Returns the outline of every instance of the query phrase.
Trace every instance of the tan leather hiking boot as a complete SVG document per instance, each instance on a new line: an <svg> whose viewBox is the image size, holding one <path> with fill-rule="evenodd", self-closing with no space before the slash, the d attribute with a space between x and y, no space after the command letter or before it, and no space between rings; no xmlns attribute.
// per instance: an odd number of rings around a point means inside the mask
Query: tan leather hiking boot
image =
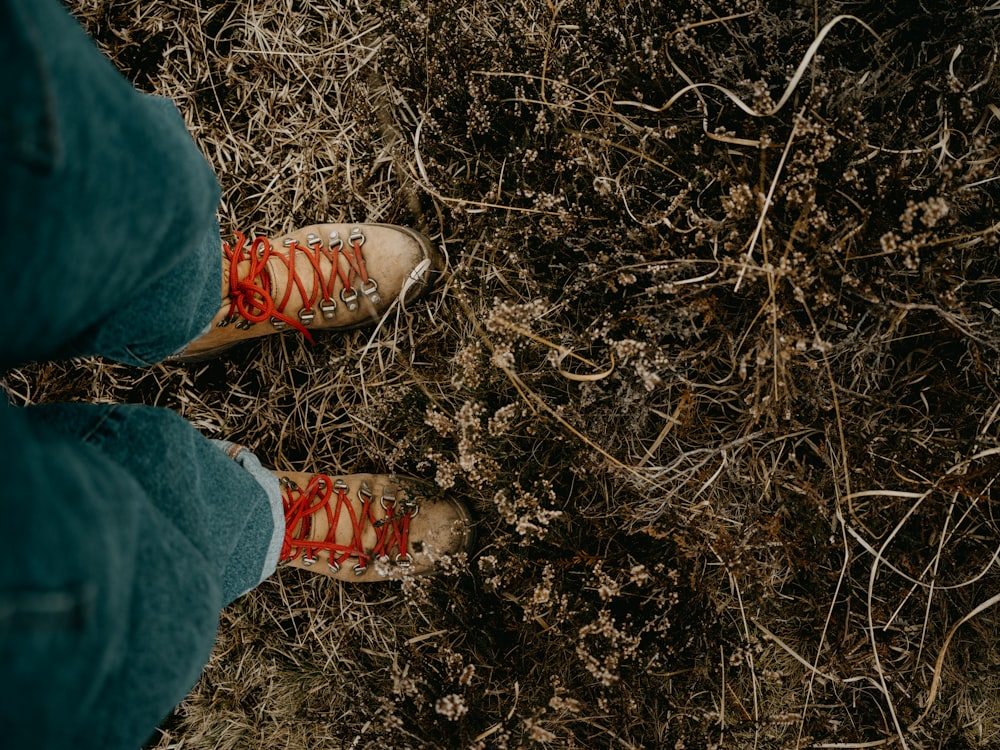
<svg viewBox="0 0 1000 750"><path fill-rule="evenodd" d="M321 224L304 227L277 239L259 237L250 242L239 232L234 246L223 242L222 303L209 331L187 346L177 359L199 359L212 355L242 341L284 330L297 329L311 342L314 330L349 330L376 322L394 300L411 301L429 288L441 266L440 257L426 237L408 228L385 224Z"/></svg>
<svg viewBox="0 0 1000 750"><path fill-rule="evenodd" d="M471 517L463 504L449 497L443 497L435 487L419 480L379 474L357 474L342 476L301 473L276 472L281 484L286 523L285 537L280 556L282 563L343 580L369 582L437 572L442 558L470 551L474 537Z"/></svg>

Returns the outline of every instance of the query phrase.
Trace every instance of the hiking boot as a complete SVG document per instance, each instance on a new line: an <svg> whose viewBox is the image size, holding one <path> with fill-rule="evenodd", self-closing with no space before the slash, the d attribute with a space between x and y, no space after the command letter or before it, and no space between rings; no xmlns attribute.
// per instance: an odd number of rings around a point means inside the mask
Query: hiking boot
<svg viewBox="0 0 1000 750"><path fill-rule="evenodd" d="M304 227L278 239L259 237L249 242L243 234L237 233L235 246L223 242L223 280L221 305L209 331L187 346L175 359L204 359L242 341L285 330L299 330L312 344L315 330L346 331L376 322L397 298L404 304L429 289L441 267L440 257L425 236L405 227L385 224L320 224Z"/></svg>
<svg viewBox="0 0 1000 750"><path fill-rule="evenodd" d="M470 552L473 540L472 520L465 506L450 497L442 497L434 486L416 479L377 474L357 474L342 476L301 473L276 472L281 486L286 523L285 535L279 562L294 567L305 568L327 576L350 581L369 582L437 572L444 557Z"/></svg>

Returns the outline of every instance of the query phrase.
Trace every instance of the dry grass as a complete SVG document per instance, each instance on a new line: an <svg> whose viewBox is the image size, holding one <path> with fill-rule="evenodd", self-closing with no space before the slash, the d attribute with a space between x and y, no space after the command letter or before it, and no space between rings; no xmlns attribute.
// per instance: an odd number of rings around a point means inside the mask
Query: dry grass
<svg viewBox="0 0 1000 750"><path fill-rule="evenodd" d="M153 741L155 748L388 747L721 747L728 748L993 747L1000 736L997 666L998 514L993 492L1000 460L1000 287L996 201L1000 165L996 3L886 0L820 4L745 0L356 3L79 0L70 4L110 56L141 88L174 97L223 184L222 226L270 234L315 221L393 221L424 229L450 257L446 283L433 296L372 332L324 339L312 349L290 337L268 340L213 364L133 370L98 360L33 366L7 376L7 388L22 400L95 399L153 402L180 411L206 434L243 441L280 468L340 470L387 469L430 477L469 501L479 519L481 547L467 569L416 586L352 588L287 570L223 612L219 644L202 680Z"/></svg>

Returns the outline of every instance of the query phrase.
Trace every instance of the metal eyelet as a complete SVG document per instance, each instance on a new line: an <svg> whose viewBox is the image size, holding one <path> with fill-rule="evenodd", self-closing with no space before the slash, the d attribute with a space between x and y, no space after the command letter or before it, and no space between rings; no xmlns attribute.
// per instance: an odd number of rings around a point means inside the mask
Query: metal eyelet
<svg viewBox="0 0 1000 750"><path fill-rule="evenodd" d="M270 320L272 327L276 330L282 330L286 328L287 324L285 321L275 317L272 317Z"/></svg>
<svg viewBox="0 0 1000 750"><path fill-rule="evenodd" d="M307 236L307 244L314 247L321 244L321 240L320 237L313 233L309 233Z"/></svg>
<svg viewBox="0 0 1000 750"><path fill-rule="evenodd" d="M396 555L395 562L397 566L405 569L411 567L413 560L413 556L408 552L406 553L401 553Z"/></svg>
<svg viewBox="0 0 1000 750"><path fill-rule="evenodd" d="M382 495L380 498L380 503L383 510L387 510L391 506L395 506L396 502L395 491L395 487L391 486L388 486L383 489Z"/></svg>
<svg viewBox="0 0 1000 750"><path fill-rule="evenodd" d="M349 242L353 244L361 245L365 244L366 238L364 234L361 231L360 227L357 226L353 227L349 238Z"/></svg>
<svg viewBox="0 0 1000 750"><path fill-rule="evenodd" d="M236 328L240 330L247 330L251 328L253 324L250 320L243 319L236 323Z"/></svg>
<svg viewBox="0 0 1000 750"><path fill-rule="evenodd" d="M335 317L337 304L336 304L335 300L329 299L331 300L321 300L318 306L321 312L322 316L325 320L331 320Z"/></svg>
<svg viewBox="0 0 1000 750"><path fill-rule="evenodd" d="M359 576L363 575L367 572L368 566L359 563L354 566L353 571L356 576Z"/></svg>
<svg viewBox="0 0 1000 750"><path fill-rule="evenodd" d="M352 289L349 291L346 289L342 289L340 295L346 305L349 312L354 312L358 310L358 295L356 291Z"/></svg>
<svg viewBox="0 0 1000 750"><path fill-rule="evenodd" d="M341 567L340 563L335 560L331 558L328 563L328 567L332 573L336 573L340 571Z"/></svg>
<svg viewBox="0 0 1000 750"><path fill-rule="evenodd" d="M378 305L381 301L381 297L378 293L378 285L375 279L370 278L362 284L362 291L370 300L373 304Z"/></svg>
<svg viewBox="0 0 1000 750"><path fill-rule="evenodd" d="M310 309L303 308L299 311L298 316L303 325L307 326L311 324L315 318L315 313Z"/></svg>
<svg viewBox="0 0 1000 750"><path fill-rule="evenodd" d="M318 557L306 555L303 555L302 564L307 567L311 566L317 562Z"/></svg>

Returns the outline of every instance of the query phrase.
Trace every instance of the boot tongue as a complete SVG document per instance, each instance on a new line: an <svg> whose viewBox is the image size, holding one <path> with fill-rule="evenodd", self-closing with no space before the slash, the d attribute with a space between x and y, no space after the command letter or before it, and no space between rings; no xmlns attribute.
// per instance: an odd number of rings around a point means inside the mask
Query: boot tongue
<svg viewBox="0 0 1000 750"><path fill-rule="evenodd" d="M276 308L283 308L282 312L296 320L298 311L303 307L304 300L299 288L290 278L287 258L290 249L282 246L274 248L271 255L266 261L265 268L270 284L271 294ZM315 280L307 259L303 257L302 251L296 251L296 274L307 293L311 292Z"/></svg>
<svg viewBox="0 0 1000 750"><path fill-rule="evenodd" d="M377 533L367 514L363 514L365 486L370 494L372 489L369 485L363 483L357 487L350 486L344 491L345 497L341 502L341 490L334 486L329 501L330 517L323 508L309 516L309 527L307 535L309 541L322 541L327 540L331 517L336 519L336 529L332 541L343 547L359 548L368 555L375 546ZM383 514L377 498L369 497L369 510L374 518L379 519ZM360 541L356 538L355 521L362 530ZM301 534L305 527L296 530L296 534Z"/></svg>
<svg viewBox="0 0 1000 750"><path fill-rule="evenodd" d="M294 251L282 239L273 241L272 252L265 265L271 281L272 296L276 307L283 307L283 313L294 319L299 319L299 311L304 308L307 300L311 300L311 311L315 317L312 326L321 327L332 322L323 318L324 293L329 292L329 308L336 311L339 320L367 319L377 316L378 309L372 298L365 294L361 280L346 253L354 251L344 248L333 254L329 242L323 241L322 250L297 239ZM294 280L289 269L289 255L294 257ZM377 284L369 283L372 293L378 295ZM348 280L351 290L345 294L344 278ZM329 253L338 261L335 269ZM317 266L320 275L317 279Z"/></svg>

